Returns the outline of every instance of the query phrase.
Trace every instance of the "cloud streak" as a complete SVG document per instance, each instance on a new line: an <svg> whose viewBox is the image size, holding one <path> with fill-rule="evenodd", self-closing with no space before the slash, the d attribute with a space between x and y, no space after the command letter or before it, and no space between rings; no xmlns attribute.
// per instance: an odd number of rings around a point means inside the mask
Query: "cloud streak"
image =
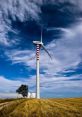
<svg viewBox="0 0 82 117"><path fill-rule="evenodd" d="M80 24L75 24L77 25L67 29L62 29L65 30L61 38L56 42L55 43L55 39L49 43L46 47L50 52L53 58L53 60L51 61L47 54L46 54L44 50L41 50L41 61L40 63L42 71L45 73L53 74L54 75L58 73L59 72L63 72L69 69L73 69L77 67L81 61L82 48L81 44L82 46L82 38L81 40L82 34L82 23L78 23ZM35 57L35 51L31 50L26 50L22 51L18 50L13 50L5 52L6 54L12 62L13 64L16 63L22 63L27 66L28 66L32 69L35 69L35 60L30 60L30 58ZM61 31L61 28L60 29ZM46 62L43 62L44 61Z"/></svg>
<svg viewBox="0 0 82 117"><path fill-rule="evenodd" d="M77 12L78 15L81 10L82 12L82 7L81 9L82 4L81 0L70 0L72 1L66 0L61 0L63 1L57 0L59 1L53 0L49 0L51 1L45 0L38 0L40 1L35 0L29 1L31 0L8 0L4 1L6 0L1 0L0 3L0 20L1 18L0 25L0 43L6 45L4 46L8 46L12 44L11 42L10 44L10 38L9 40L7 36L9 31L12 31L12 26L11 28L12 23L12 19L14 21L19 20L21 22L26 22L30 20L34 20L40 24L41 26L40 21L43 20L40 16L42 15L40 14L44 14L43 13L41 9L41 7L45 5L46 4L50 4L54 5L54 4L56 5L67 3L65 6L68 12L70 11L75 13L75 17ZM60 8L62 9L58 9L63 12L64 11L66 10L64 8ZM70 7L68 7L69 3L73 5ZM71 9L73 10L70 10Z"/></svg>

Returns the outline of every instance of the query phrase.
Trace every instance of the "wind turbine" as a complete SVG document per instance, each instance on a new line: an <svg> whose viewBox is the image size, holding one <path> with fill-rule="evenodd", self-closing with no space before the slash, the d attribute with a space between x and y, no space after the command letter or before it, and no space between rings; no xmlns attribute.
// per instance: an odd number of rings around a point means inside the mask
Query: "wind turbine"
<svg viewBox="0 0 82 117"><path fill-rule="evenodd" d="M41 41L33 41L33 43L36 47L36 98L39 99L40 99L40 63L39 65L40 59L40 52L41 46L43 48L50 58L52 58L50 54L45 47L42 41L42 29L41 31Z"/></svg>

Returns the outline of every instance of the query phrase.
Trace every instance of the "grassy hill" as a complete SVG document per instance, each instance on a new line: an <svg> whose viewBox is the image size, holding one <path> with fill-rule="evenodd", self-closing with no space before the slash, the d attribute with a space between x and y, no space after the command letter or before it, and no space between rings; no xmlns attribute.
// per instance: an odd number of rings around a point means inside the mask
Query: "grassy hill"
<svg viewBox="0 0 82 117"><path fill-rule="evenodd" d="M82 98L66 98L64 99L39 99L41 100L33 99L12 99L0 100L0 117L82 117Z"/></svg>

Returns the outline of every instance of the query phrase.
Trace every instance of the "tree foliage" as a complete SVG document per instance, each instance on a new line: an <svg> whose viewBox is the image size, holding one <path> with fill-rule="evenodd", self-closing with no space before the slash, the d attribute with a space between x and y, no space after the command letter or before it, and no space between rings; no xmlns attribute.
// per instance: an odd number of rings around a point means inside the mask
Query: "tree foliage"
<svg viewBox="0 0 82 117"><path fill-rule="evenodd" d="M22 95L23 97L27 97L28 95L28 87L29 86L25 85L22 84L16 91L17 93Z"/></svg>

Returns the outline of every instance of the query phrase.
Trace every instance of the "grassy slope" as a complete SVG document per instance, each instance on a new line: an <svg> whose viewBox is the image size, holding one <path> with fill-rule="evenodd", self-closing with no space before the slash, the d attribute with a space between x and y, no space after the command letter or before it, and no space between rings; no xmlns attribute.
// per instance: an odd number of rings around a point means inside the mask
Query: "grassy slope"
<svg viewBox="0 0 82 117"><path fill-rule="evenodd" d="M0 117L82 117L82 98L69 98L65 99L39 99L41 100L33 99L22 99L6 100L0 100Z"/></svg>

